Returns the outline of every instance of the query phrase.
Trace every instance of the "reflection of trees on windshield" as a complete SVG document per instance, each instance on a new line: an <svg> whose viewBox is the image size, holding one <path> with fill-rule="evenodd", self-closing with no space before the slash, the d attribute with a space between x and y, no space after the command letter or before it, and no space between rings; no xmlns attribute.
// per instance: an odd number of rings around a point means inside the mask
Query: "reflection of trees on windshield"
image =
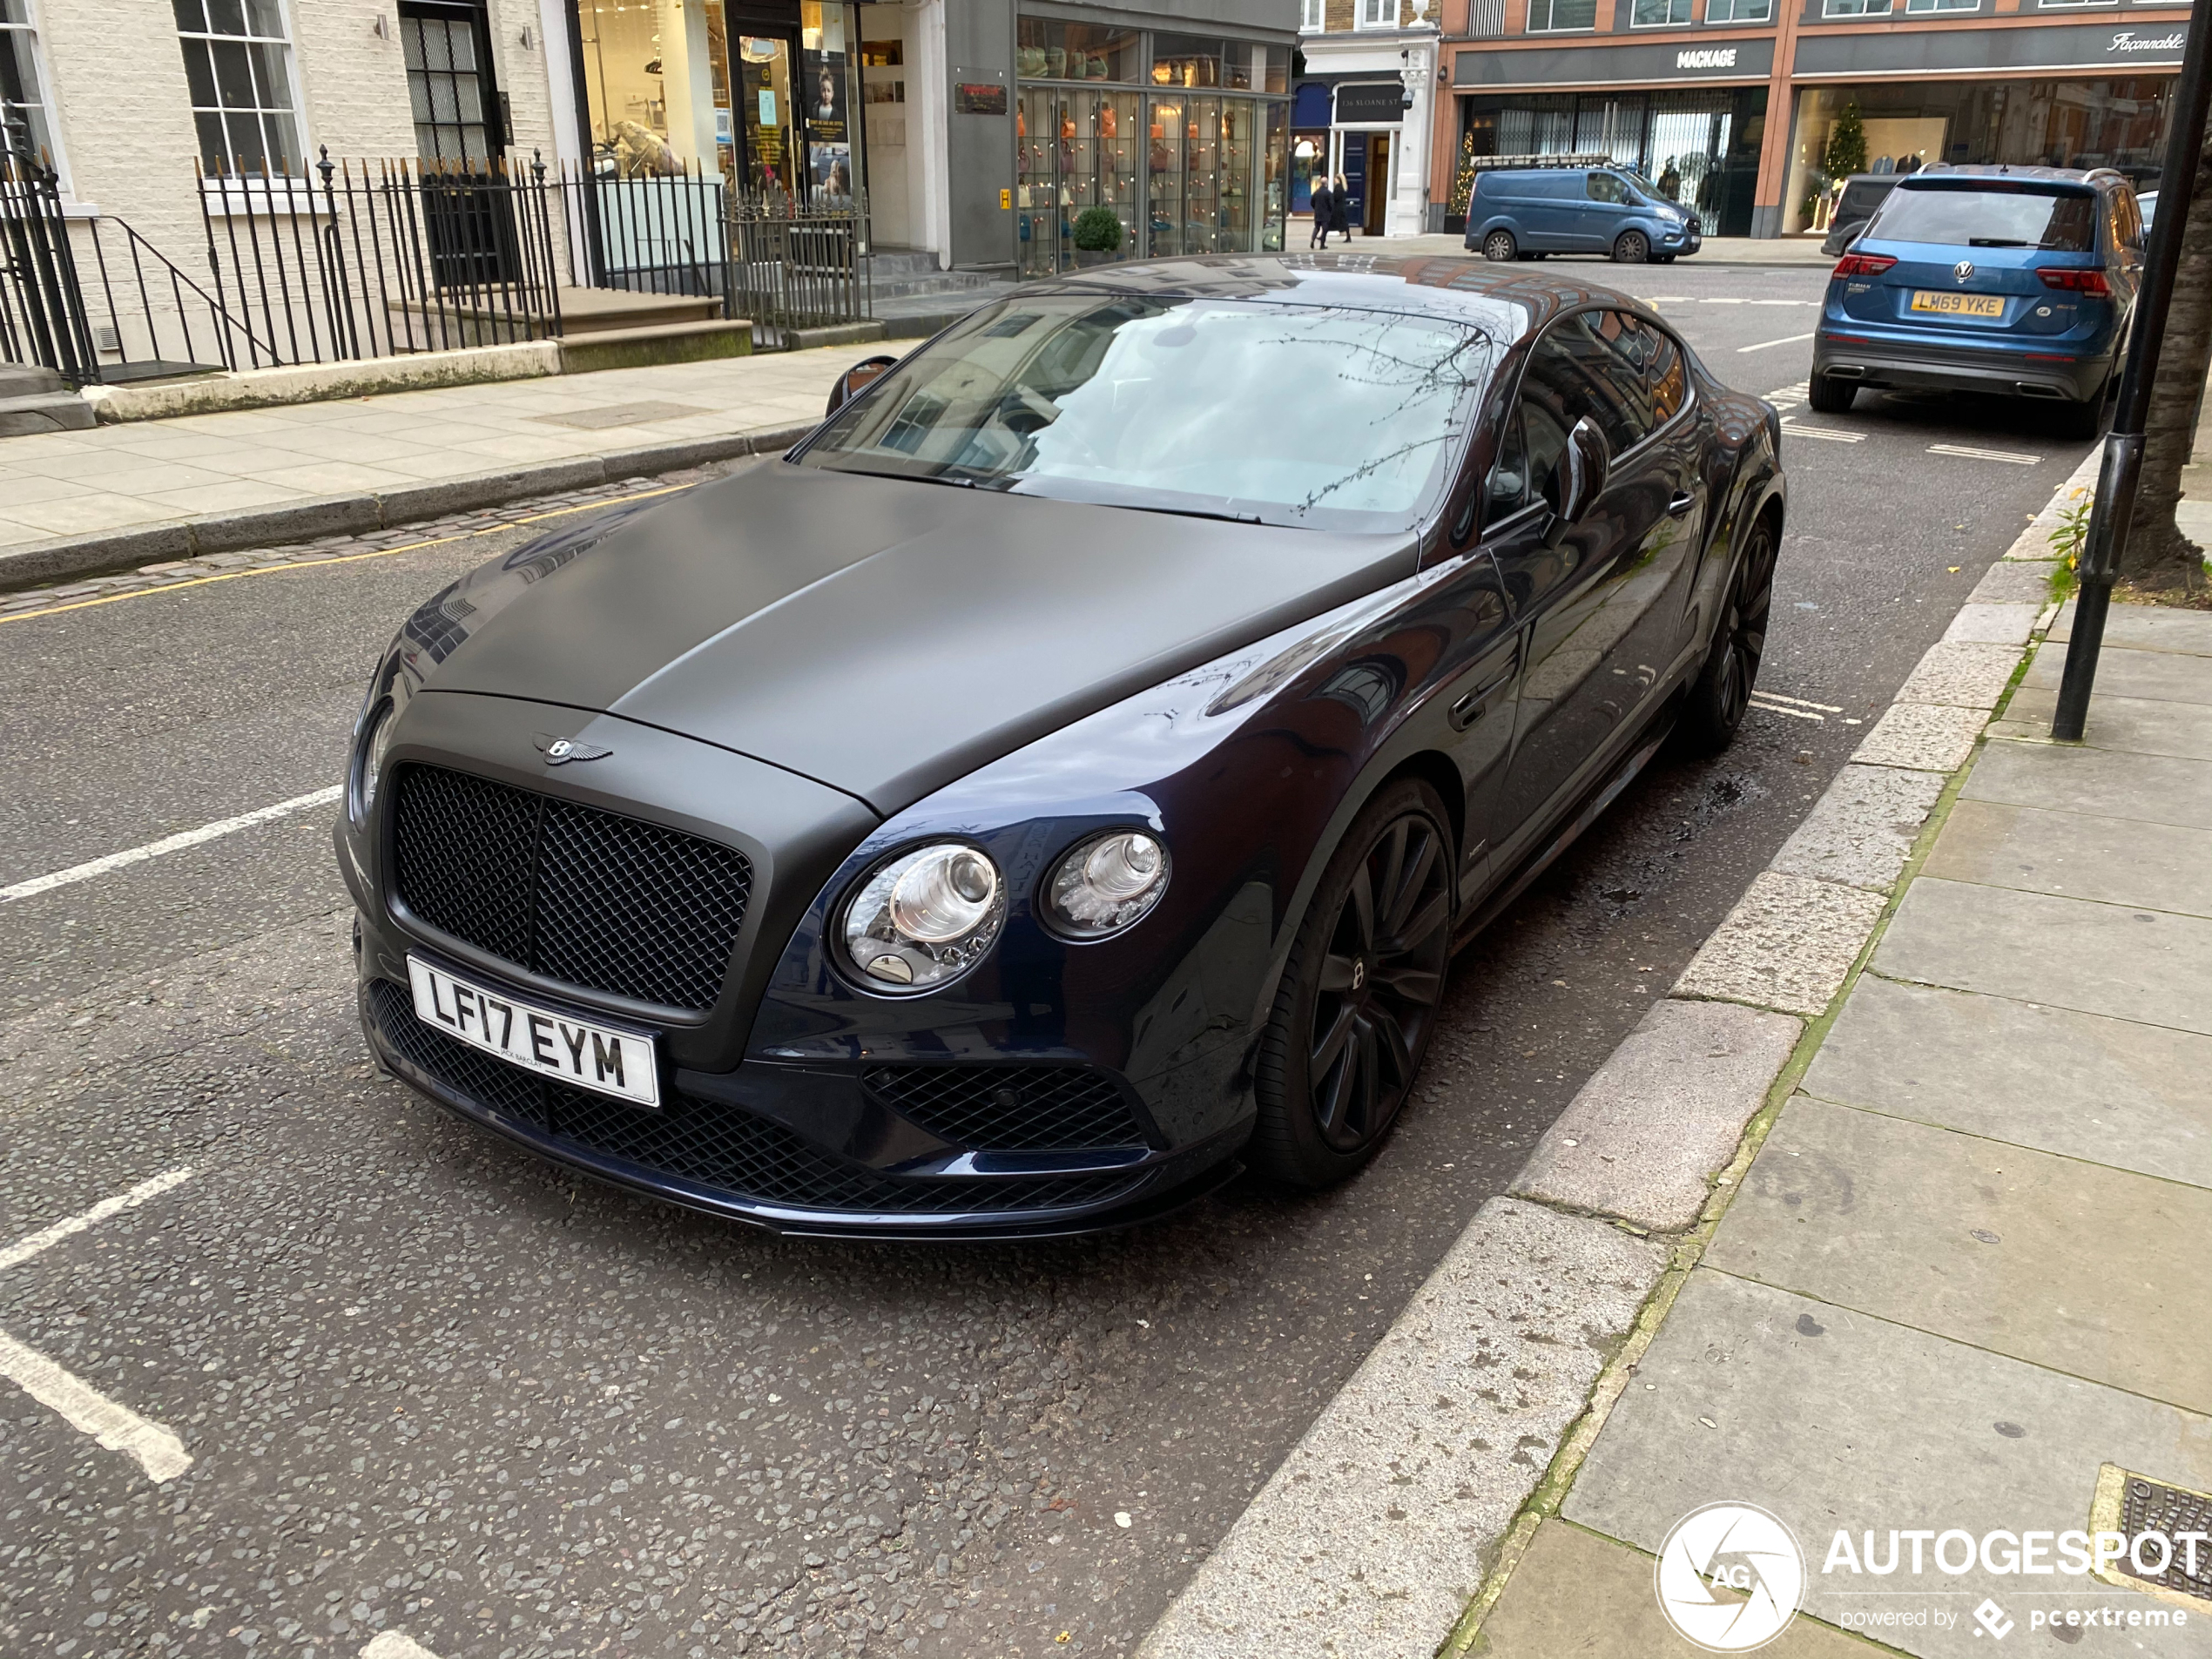
<svg viewBox="0 0 2212 1659"><path fill-rule="evenodd" d="M836 420L807 454L807 462L1054 496L1355 529L1403 527L1432 490L1499 354L1498 341L1468 324L1404 314L1127 295L1106 301L1073 294L1011 302L896 370Z"/></svg>

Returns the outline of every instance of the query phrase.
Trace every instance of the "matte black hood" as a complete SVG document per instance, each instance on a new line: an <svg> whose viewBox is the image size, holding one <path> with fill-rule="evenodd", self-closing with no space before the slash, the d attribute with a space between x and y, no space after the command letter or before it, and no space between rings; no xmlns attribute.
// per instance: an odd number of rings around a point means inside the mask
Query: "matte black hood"
<svg viewBox="0 0 2212 1659"><path fill-rule="evenodd" d="M1348 536L1051 501L796 467L779 459L642 514L475 620L429 676L428 688L515 697L618 714L760 759L839 787L888 814L1007 752L1123 697L1413 572L1416 556L1411 536ZM471 584L465 583L448 609L467 611Z"/></svg>

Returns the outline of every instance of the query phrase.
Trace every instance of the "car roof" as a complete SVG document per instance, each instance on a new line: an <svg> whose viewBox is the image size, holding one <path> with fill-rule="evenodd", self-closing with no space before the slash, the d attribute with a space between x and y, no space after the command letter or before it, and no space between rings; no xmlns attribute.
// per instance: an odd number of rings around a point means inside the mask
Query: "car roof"
<svg viewBox="0 0 2212 1659"><path fill-rule="evenodd" d="M2093 187L2126 182L2125 176L2111 169L2080 169L1999 164L1932 164L1903 178L1898 182L1908 185L1919 179L1937 183L1948 179L2005 179L2085 185Z"/></svg>
<svg viewBox="0 0 2212 1659"><path fill-rule="evenodd" d="M1063 293L1115 293L1167 298L1209 298L1291 306L1320 306L1425 315L1473 325L1508 343L1534 334L1553 317L1595 302L1629 311L1651 322L1661 320L1635 299L1562 270L1555 273L1468 256L1287 253L1190 256L1095 267L1023 285L1020 295Z"/></svg>

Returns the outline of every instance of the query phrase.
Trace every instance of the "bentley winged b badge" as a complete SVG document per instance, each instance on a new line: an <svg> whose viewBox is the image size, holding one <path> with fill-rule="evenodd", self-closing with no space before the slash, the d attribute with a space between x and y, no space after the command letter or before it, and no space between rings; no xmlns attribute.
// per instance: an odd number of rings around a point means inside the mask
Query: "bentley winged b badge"
<svg viewBox="0 0 2212 1659"><path fill-rule="evenodd" d="M611 749L540 732L533 734L533 741L548 765L560 765L573 761L588 761L604 758L611 753Z"/></svg>

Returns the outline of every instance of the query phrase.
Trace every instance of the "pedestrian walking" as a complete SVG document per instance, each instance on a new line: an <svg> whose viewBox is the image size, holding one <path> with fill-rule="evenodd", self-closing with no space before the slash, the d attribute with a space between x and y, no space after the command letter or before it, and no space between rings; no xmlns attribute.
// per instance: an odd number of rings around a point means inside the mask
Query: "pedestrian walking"
<svg viewBox="0 0 2212 1659"><path fill-rule="evenodd" d="M1332 226L1333 199L1327 178L1324 176L1314 183L1310 195L1313 221L1308 246L1325 248L1327 236Z"/></svg>
<svg viewBox="0 0 2212 1659"><path fill-rule="evenodd" d="M1332 226L1347 243L1351 239L1351 195L1346 178L1339 172L1332 180Z"/></svg>

